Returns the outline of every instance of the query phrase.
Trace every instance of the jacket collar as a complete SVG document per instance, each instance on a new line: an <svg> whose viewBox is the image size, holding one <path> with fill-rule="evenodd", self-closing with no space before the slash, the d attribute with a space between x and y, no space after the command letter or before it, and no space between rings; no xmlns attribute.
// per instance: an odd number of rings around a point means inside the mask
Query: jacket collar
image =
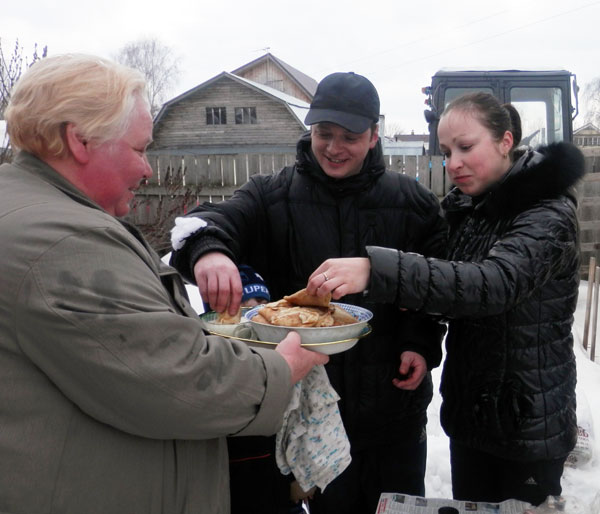
<svg viewBox="0 0 600 514"><path fill-rule="evenodd" d="M53 168L34 155L24 151L20 151L15 157L12 164L18 167L25 173L30 173L36 176L45 182L61 191L74 201L91 208L99 210L103 212L120 223L133 235L150 251L152 251L150 246L138 228L124 219L116 217L108 213L101 207L84 194Z"/></svg>
<svg viewBox="0 0 600 514"><path fill-rule="evenodd" d="M53 168L31 153L24 151L20 151L15 157L12 164L20 168L25 172L33 174L45 182L58 189L77 202L96 209L104 210L78 189Z"/></svg>
<svg viewBox="0 0 600 514"><path fill-rule="evenodd" d="M561 142L522 152L506 175L486 192L478 197L471 197L463 193L457 188L453 188L442 202L442 206L447 213L471 209L484 209L487 214L518 212L527 208L540 200L556 198L561 195L569 195L575 203L575 197L570 189L584 176L584 157L580 150L570 143Z"/></svg>

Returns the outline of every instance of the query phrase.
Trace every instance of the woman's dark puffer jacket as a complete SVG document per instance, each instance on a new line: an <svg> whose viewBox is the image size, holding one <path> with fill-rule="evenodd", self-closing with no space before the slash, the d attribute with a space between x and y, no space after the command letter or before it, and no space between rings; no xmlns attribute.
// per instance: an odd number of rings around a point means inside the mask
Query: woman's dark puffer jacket
<svg viewBox="0 0 600 514"><path fill-rule="evenodd" d="M471 198L454 188L442 202L450 225L449 260L438 260L377 248L369 248L374 273L389 266L389 261L394 259L397 265L396 288L385 290L370 289L375 300L395 301L401 307L450 318L441 388L443 399L441 422L449 437L472 448L516 461L532 461L565 457L575 445L577 435L575 386L576 372L571 330L578 293L579 273L578 225L575 199L570 189L584 174L583 156L577 148L567 143L557 143L522 155L502 181L478 198Z"/></svg>
<svg viewBox="0 0 600 514"><path fill-rule="evenodd" d="M191 267L202 254L212 250L222 251L236 262L250 264L264 277L274 300L305 287L310 274L327 258L366 256L365 245L375 244L433 255L442 255L445 250L447 231L438 202L434 195L409 177L386 171L379 144L368 154L360 174L335 181L323 173L310 151L310 139L308 135L299 140L296 166L284 168L279 174L254 176L226 202L203 205L189 214L203 218L209 225L187 240L182 250L174 252L172 262L189 280L193 281ZM332 356L326 367L330 381L341 397L339 404L343 420L354 451L370 446L389 443L409 436L418 439L426 422L426 410L432 396L432 384L429 374L416 391L401 391L393 386L392 379L397 373L400 353L405 350L417 351L425 357L430 368L438 366L441 358L441 339L446 327L424 316L401 312L393 305L366 303L362 295L346 296L339 301L363 306L373 311L372 332L349 351Z"/></svg>

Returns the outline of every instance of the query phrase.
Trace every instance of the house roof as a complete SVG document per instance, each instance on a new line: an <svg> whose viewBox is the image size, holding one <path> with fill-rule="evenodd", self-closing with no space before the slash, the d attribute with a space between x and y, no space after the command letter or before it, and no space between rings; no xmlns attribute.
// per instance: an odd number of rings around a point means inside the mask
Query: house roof
<svg viewBox="0 0 600 514"><path fill-rule="evenodd" d="M232 74L237 74L254 67L264 61L269 60L287 73L305 92L311 98L313 98L317 88L318 83L312 78L276 57L270 53L266 53L266 54L232 71Z"/></svg>
<svg viewBox="0 0 600 514"><path fill-rule="evenodd" d="M585 131L590 131L598 133L600 133L600 129L593 124L592 123L588 123L579 128L575 130L574 129L573 135L577 135L582 132Z"/></svg>
<svg viewBox="0 0 600 514"><path fill-rule="evenodd" d="M228 78L243 85L254 89L284 104L290 111L304 128L308 129L304 123L304 119L310 107L308 103L292 96L270 87L233 74L228 72L222 72L222 73L168 101L161 108L154 120L155 125L159 122L170 107L201 90L224 78Z"/></svg>
<svg viewBox="0 0 600 514"><path fill-rule="evenodd" d="M424 155L424 154L428 147L429 146L422 141L395 141L392 139L385 137L384 150L385 155Z"/></svg>
<svg viewBox="0 0 600 514"><path fill-rule="evenodd" d="M394 139L398 141L411 142L429 142L429 134L416 134L412 133L410 134L398 134L394 135Z"/></svg>

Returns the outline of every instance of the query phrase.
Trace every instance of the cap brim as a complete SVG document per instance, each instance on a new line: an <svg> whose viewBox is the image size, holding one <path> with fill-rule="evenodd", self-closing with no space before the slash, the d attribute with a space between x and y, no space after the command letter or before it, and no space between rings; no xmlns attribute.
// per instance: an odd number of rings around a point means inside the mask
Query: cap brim
<svg viewBox="0 0 600 514"><path fill-rule="evenodd" d="M364 133L375 121L369 118L345 112L327 109L317 109L311 108L305 118L305 124L310 125L327 122L336 124L353 133Z"/></svg>

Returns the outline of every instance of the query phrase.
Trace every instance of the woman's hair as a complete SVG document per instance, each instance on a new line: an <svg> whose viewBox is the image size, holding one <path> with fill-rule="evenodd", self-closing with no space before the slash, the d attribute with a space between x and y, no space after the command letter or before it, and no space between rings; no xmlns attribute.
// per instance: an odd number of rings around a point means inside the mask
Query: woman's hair
<svg viewBox="0 0 600 514"><path fill-rule="evenodd" d="M5 112L8 133L13 146L40 156L48 155L62 157L67 153L64 137L64 129L67 123L74 124L82 138L100 144L113 139L118 139L126 132L131 115L138 101L142 100L147 105L145 79L140 72L108 60L94 56L78 54L65 54L39 60L21 77L11 92L11 97Z"/></svg>
<svg viewBox="0 0 600 514"><path fill-rule="evenodd" d="M513 136L513 145L510 152L512 157L513 150L518 146L522 136L521 121L520 116L515 107L510 104L500 104L496 97L488 93L478 92L463 95L453 100L445 109L442 115L443 116L453 110L459 110L470 113L478 119L490 132L495 141L500 141L506 131L510 131Z"/></svg>

